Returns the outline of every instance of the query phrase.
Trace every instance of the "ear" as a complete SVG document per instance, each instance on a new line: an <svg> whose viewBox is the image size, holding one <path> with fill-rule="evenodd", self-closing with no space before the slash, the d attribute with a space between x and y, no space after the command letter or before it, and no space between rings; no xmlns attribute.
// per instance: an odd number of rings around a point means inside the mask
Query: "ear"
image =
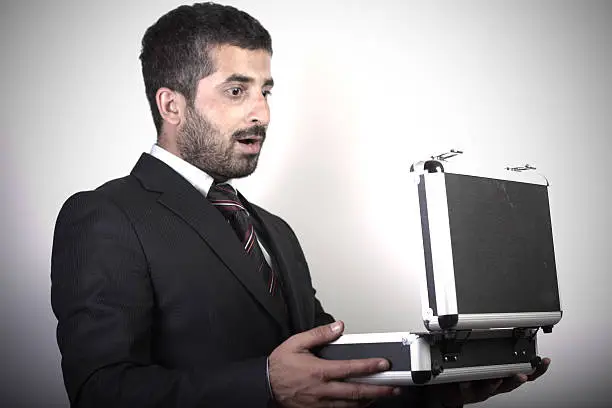
<svg viewBox="0 0 612 408"><path fill-rule="evenodd" d="M185 99L181 93L162 87L157 90L156 95L156 102L158 110L163 120L174 126L178 126L183 120L186 106Z"/></svg>

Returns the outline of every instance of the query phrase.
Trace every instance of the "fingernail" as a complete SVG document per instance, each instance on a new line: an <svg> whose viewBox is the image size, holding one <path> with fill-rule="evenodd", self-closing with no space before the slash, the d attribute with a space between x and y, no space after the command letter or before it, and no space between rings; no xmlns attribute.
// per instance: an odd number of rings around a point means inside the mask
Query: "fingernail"
<svg viewBox="0 0 612 408"><path fill-rule="evenodd" d="M385 360L383 360L378 363L378 368L381 370L385 370L389 369L389 362Z"/></svg>
<svg viewBox="0 0 612 408"><path fill-rule="evenodd" d="M341 323L339 322L334 322L330 327L333 333L337 332L341 330Z"/></svg>

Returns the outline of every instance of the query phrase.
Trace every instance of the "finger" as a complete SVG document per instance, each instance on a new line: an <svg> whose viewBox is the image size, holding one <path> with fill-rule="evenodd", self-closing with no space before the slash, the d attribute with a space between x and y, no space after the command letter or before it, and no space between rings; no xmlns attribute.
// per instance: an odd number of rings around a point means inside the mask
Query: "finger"
<svg viewBox="0 0 612 408"><path fill-rule="evenodd" d="M307 331L297 334L286 340L285 344L290 350L297 351L304 351L309 350L315 347L323 345L338 339L342 334L344 329L344 325L342 321L337 321L329 325L319 326Z"/></svg>
<svg viewBox="0 0 612 408"><path fill-rule="evenodd" d="M469 382L465 382L463 383L449 383L430 385L424 387L426 396L428 401L435 401L437 400L441 402L443 406L453 407L463 405L465 397L464 394L464 389L469 387Z"/></svg>
<svg viewBox="0 0 612 408"><path fill-rule="evenodd" d="M322 403L322 407L329 408L358 408L360 407L360 403L355 401L337 400L333 400L327 401L323 400Z"/></svg>
<svg viewBox="0 0 612 408"><path fill-rule="evenodd" d="M536 367L536 370L532 374L527 377L527 381L533 381L544 374L548 370L551 360L548 358L543 358L540 362Z"/></svg>
<svg viewBox="0 0 612 408"><path fill-rule="evenodd" d="M478 391L489 392L489 393L493 392L503 383L504 379L502 378L495 378L493 379L476 380L471 382L471 389Z"/></svg>
<svg viewBox="0 0 612 408"><path fill-rule="evenodd" d="M321 389L321 397L326 399L339 400L344 400L360 402L364 402L378 398L399 395L400 391L398 388L387 386L332 381L325 384Z"/></svg>
<svg viewBox="0 0 612 408"><path fill-rule="evenodd" d="M349 378L360 377L375 374L390 369L390 364L386 359L374 358L367 359L339 360L326 360L320 359L320 378L325 381L334 380L340 380Z"/></svg>
<svg viewBox="0 0 612 408"><path fill-rule="evenodd" d="M365 408L371 406L374 401L361 401L339 400L326 400L322 399L321 401L322 405L320 406L327 408Z"/></svg>
<svg viewBox="0 0 612 408"><path fill-rule="evenodd" d="M467 389L462 389L462 392L467 403L468 402L479 402L483 401L487 399L496 393L496 391L503 382L503 379L488 379L486 380L478 380L470 382Z"/></svg>
<svg viewBox="0 0 612 408"><path fill-rule="evenodd" d="M496 392L497 394L506 393L511 391L519 387L524 384L527 380L527 375L523 374L517 374L517 375L510 377L504 379L501 385L497 388Z"/></svg>
<svg viewBox="0 0 612 408"><path fill-rule="evenodd" d="M346 407L355 408L366 408L371 406L375 401L375 400L352 401L340 400L333 400L328 403L330 407L339 407L348 408Z"/></svg>

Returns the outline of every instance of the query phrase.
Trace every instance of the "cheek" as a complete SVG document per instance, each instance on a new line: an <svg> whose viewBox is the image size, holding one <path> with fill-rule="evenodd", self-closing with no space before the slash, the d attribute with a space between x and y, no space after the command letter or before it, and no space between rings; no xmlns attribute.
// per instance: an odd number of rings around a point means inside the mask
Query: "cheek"
<svg viewBox="0 0 612 408"><path fill-rule="evenodd" d="M227 109L215 118L215 126L224 139L229 139L236 131L244 129L248 127L245 123L243 114L237 109Z"/></svg>
<svg viewBox="0 0 612 408"><path fill-rule="evenodd" d="M226 118L226 120L222 122L217 125L218 136L224 140L230 140L235 132L242 129L240 126L240 122Z"/></svg>
<svg viewBox="0 0 612 408"><path fill-rule="evenodd" d="M231 135L240 127L240 121L230 109L216 109L212 110L208 110L203 116L211 128L216 137L223 139L223 140L231 138Z"/></svg>
<svg viewBox="0 0 612 408"><path fill-rule="evenodd" d="M206 119L223 139L229 139L235 131L247 128L246 118L248 117L249 112L247 104L243 103L239 104L232 104L211 96L210 98L202 98L197 101L198 108L200 115Z"/></svg>

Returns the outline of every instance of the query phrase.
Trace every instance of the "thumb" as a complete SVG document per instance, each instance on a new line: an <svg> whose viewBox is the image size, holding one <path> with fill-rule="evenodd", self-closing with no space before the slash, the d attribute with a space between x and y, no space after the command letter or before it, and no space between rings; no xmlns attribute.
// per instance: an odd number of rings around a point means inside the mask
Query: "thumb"
<svg viewBox="0 0 612 408"><path fill-rule="evenodd" d="M344 325L342 321L337 321L327 325L316 327L312 329L293 336L287 340L287 346L295 351L306 351L318 346L326 344L336 340L342 335L344 329Z"/></svg>

